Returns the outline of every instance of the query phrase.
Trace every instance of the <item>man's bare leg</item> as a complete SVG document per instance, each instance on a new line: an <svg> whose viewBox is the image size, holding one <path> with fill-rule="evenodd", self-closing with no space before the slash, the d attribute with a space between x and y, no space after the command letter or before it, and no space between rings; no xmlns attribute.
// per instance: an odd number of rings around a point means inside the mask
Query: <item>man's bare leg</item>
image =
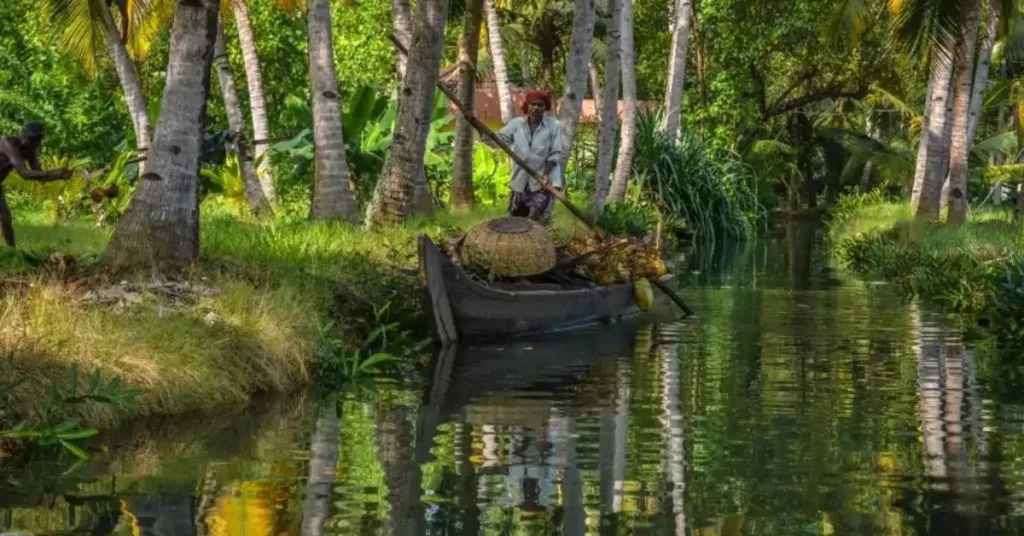
<svg viewBox="0 0 1024 536"><path fill-rule="evenodd" d="M2 186L0 186L0 229L2 232L4 240L7 246L15 247L15 239L12 220L12 216L6 200L6 195Z"/></svg>

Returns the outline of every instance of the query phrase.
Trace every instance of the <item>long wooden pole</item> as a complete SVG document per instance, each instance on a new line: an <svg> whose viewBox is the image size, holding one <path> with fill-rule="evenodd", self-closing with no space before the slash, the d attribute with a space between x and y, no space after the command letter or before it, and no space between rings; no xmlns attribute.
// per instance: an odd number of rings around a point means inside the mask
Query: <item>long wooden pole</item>
<svg viewBox="0 0 1024 536"><path fill-rule="evenodd" d="M591 229L596 235L599 240L604 240L607 234L597 223L589 218L565 196L563 192L551 186L550 182L542 175L537 172L520 157L499 137L488 127L476 117L472 110L467 108L452 91L447 88L438 80L437 87L442 91L468 122L482 134L488 138L506 153L515 163L532 177L547 191L564 204L569 211ZM693 310L689 308L679 295L669 288L661 281L655 278L650 278L651 283L663 291L688 315L694 315ZM408 51L405 46L393 33L388 36L403 55L408 55Z"/></svg>

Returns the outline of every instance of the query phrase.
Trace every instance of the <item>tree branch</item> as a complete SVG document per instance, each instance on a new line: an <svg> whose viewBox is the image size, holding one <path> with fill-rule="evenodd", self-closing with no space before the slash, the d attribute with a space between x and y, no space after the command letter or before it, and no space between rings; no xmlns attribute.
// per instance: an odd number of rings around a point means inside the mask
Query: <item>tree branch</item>
<svg viewBox="0 0 1024 536"><path fill-rule="evenodd" d="M863 83L860 87L854 90L845 90L837 86L832 86L786 101L782 101L772 106L766 111L764 116L766 119L774 116L795 110L807 105L827 98L836 99L842 98L863 99L869 94L869 86Z"/></svg>

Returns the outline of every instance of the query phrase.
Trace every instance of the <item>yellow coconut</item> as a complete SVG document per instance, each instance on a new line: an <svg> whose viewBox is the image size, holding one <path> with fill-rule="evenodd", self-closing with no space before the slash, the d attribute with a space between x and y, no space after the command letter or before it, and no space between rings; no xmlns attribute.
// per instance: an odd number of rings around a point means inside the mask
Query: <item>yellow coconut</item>
<svg viewBox="0 0 1024 536"><path fill-rule="evenodd" d="M639 279L633 283L633 288L635 301L639 309L644 312L649 311L653 304L654 299L652 287L650 281L646 279Z"/></svg>

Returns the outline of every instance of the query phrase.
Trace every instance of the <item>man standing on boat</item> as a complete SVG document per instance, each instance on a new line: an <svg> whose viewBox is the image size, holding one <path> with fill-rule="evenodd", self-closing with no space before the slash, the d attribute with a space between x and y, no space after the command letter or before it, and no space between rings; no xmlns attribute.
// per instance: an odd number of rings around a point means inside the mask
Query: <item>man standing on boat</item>
<svg viewBox="0 0 1024 536"><path fill-rule="evenodd" d="M514 153L521 158L560 192L563 187L561 163L563 151L563 131L561 123L555 118L545 114L552 109L552 98L549 93L535 90L527 92L521 106L522 116L512 119L497 132L498 137L512 148ZM511 184L512 192L508 209L509 215L527 217L532 220L546 223L550 218L554 208L555 200L553 194L543 189L539 182L513 162Z"/></svg>

